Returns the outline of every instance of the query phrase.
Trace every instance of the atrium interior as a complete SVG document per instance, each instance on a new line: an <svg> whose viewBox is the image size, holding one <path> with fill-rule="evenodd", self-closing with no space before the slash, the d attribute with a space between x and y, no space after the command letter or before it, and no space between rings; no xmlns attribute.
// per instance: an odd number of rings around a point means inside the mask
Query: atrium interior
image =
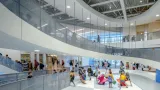
<svg viewBox="0 0 160 90"><path fill-rule="evenodd" d="M160 90L160 9L160 0L0 0L0 90L83 90L155 90Z"/></svg>

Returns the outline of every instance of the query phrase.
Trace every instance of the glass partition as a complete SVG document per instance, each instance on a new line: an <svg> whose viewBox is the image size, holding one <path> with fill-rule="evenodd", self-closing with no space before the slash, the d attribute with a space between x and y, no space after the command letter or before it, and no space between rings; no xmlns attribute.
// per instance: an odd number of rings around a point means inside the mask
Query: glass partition
<svg viewBox="0 0 160 90"><path fill-rule="evenodd" d="M52 0L49 2L47 2L43 0L1 0L0 2L4 5L15 14L39 30L47 34L52 37L69 44L74 46L88 50L115 55L120 55L131 56L135 57L146 58L154 60L158 60L155 52L159 52L155 48L155 51L151 49L125 49L123 46L123 42L132 42L150 40L159 38L159 33L158 29L151 29L154 31L150 32L149 33L150 28L147 27L149 26L140 26L139 27L135 20L135 22L130 22L124 29L124 25L120 25L112 26L115 24L108 22L104 21L106 20L101 20L98 18L94 18L92 17L94 16L89 13L85 17L84 13L86 14L88 12L85 12L84 8L77 8L78 3L72 2L70 3L74 6L72 8L68 5L69 1L68 0L64 0L64 2L62 2L63 6L58 4L57 0ZM150 51L154 53L153 57L149 57L148 52ZM81 17L78 17L76 12L80 12L79 13ZM23 26L23 22L21 22L21 26ZM114 47L113 47L112 43L115 43ZM135 31L136 29L136 32L132 32ZM108 45L103 45L106 44ZM145 54L147 55L142 55Z"/></svg>

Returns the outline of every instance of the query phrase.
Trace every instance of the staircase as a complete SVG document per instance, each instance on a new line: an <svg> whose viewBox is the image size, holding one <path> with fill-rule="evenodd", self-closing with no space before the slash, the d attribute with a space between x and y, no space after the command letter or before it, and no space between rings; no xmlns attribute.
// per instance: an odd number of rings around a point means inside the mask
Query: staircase
<svg viewBox="0 0 160 90"><path fill-rule="evenodd" d="M0 64L14 70L20 72L22 72L22 65L18 63L13 60L9 59L11 58L7 58L1 55L3 54L0 54L0 55Z"/></svg>

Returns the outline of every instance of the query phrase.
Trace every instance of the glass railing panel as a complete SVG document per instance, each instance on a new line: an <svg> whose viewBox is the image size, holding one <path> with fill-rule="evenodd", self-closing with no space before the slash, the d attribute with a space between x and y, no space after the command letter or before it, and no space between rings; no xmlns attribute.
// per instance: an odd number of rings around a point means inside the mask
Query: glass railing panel
<svg viewBox="0 0 160 90"><path fill-rule="evenodd" d="M13 60L12 60L9 58L3 57L5 56L0 55L0 64L1 64L7 67L17 71L20 72L22 71L22 65L18 63Z"/></svg>
<svg viewBox="0 0 160 90"><path fill-rule="evenodd" d="M58 23L57 17L55 17L51 15L42 8L43 4L44 3L40 3L38 0L1 0L0 2L2 3L10 10L18 16L36 28L49 35L59 40L75 46L78 47L88 50L104 53L104 52L108 54L117 55L133 56L134 57L144 58L157 60L158 56L155 56L157 51L152 52L156 58L152 57L149 57L149 53L147 53L148 51L145 53L144 53L143 49L142 51L135 49L136 50L131 49L121 50L118 48L117 48L108 47L102 44L105 42L106 44L111 46L112 43L117 44L115 43L130 42L141 41L157 39L160 38L160 31L144 34L137 34L136 36L132 35L128 36L120 36L104 38L106 39L101 44L87 39L82 37L71 31L64 26L59 22ZM10 63L7 62L2 59L4 58L2 58L0 63L4 64L9 67L16 69L19 71L21 70L19 68L15 68L15 66L17 67L21 67L21 66L11 62L8 60ZM20 1L20 5L19 6L19 2L17 1ZM24 24L22 23L21 23L22 25ZM146 54L147 55L142 55L145 54ZM150 54L152 55L151 52ZM146 37L147 35L147 39ZM15 2L16 1L18 2Z"/></svg>
<svg viewBox="0 0 160 90"><path fill-rule="evenodd" d="M48 74L38 76L34 76L30 79L26 79L12 82L6 83L0 85L1 90L54 90L52 89L57 90L61 90L69 86L70 84L69 78L70 80L69 73L67 72L62 72L64 73Z"/></svg>
<svg viewBox="0 0 160 90"><path fill-rule="evenodd" d="M20 8L21 18L36 28L39 29L41 28L40 23L40 17L38 16L36 16L38 15L33 12L27 9L25 8L27 7L20 6ZM23 24L23 23L22 22L22 24Z"/></svg>
<svg viewBox="0 0 160 90"><path fill-rule="evenodd" d="M19 10L20 10L19 5L17 1L9 0L0 0L1 4L2 2L3 4L4 5L11 11L16 15L19 16L20 15Z"/></svg>

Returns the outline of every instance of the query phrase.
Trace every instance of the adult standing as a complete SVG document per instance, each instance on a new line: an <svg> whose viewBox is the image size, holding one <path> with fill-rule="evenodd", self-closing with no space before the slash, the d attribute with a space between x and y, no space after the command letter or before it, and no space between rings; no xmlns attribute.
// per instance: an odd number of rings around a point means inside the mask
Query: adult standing
<svg viewBox="0 0 160 90"><path fill-rule="evenodd" d="M120 65L123 66L124 66L124 64L121 60L120 62Z"/></svg>
<svg viewBox="0 0 160 90"><path fill-rule="evenodd" d="M43 70L44 69L44 65L41 61L39 66L40 70Z"/></svg>
<svg viewBox="0 0 160 90"><path fill-rule="evenodd" d="M34 60L34 69L37 70L38 70L39 62L38 64L37 60Z"/></svg>

